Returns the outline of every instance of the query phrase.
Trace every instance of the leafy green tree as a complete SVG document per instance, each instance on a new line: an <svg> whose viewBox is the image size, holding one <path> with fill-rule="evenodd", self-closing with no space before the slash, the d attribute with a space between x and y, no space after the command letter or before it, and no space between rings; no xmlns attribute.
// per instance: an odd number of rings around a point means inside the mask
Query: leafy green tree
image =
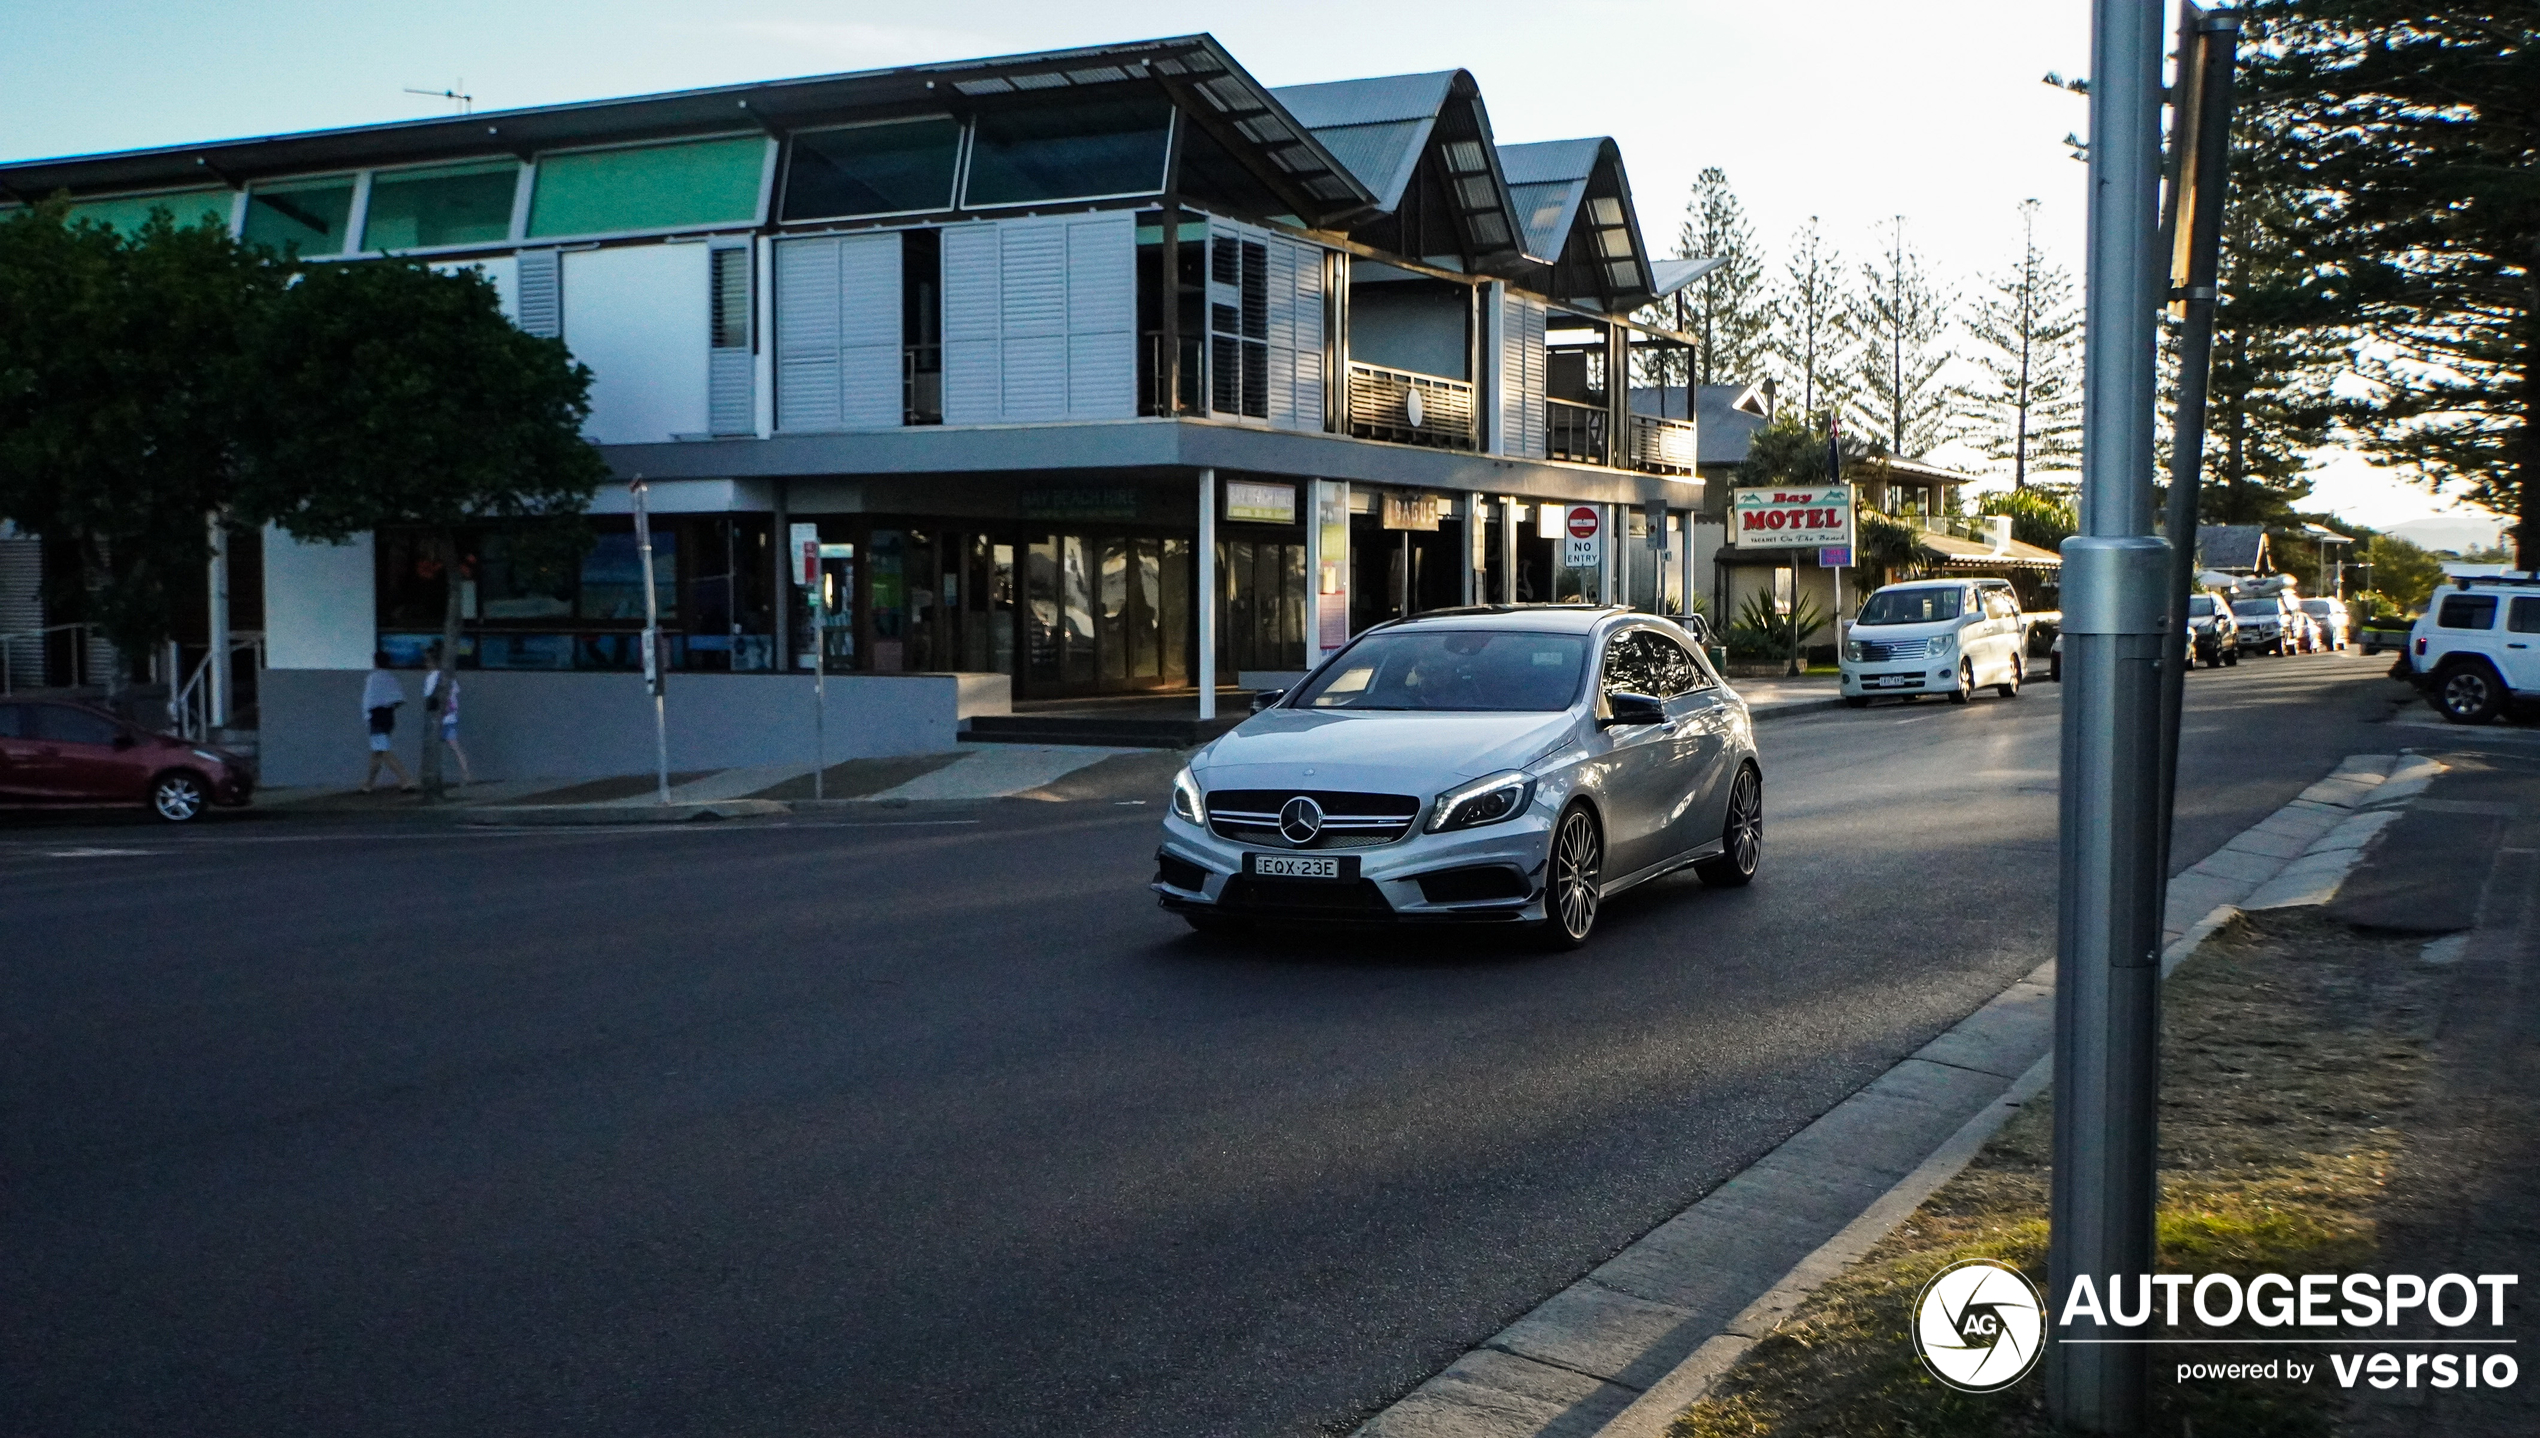
<svg viewBox="0 0 2540 1438"><path fill-rule="evenodd" d="M1980 379L1960 395L1960 412L1969 436L1989 460L2010 464L2015 491L2027 488L2032 468L2054 471L2077 470L2080 452L2082 315L2072 274L2050 261L2035 241L2034 222L2039 202L2030 199L2020 205L2023 235L2022 253L2008 269L1989 278L1973 302L1967 328L1977 347L1970 357Z"/></svg>
<svg viewBox="0 0 2540 1438"><path fill-rule="evenodd" d="M273 307L254 345L260 393L247 444L254 458L243 474L236 503L243 514L280 525L300 539L339 542L389 525L426 529L447 589L440 663L444 693L457 662L462 612L460 529L490 525L510 527L519 546L558 539L557 526L536 521L582 512L606 475L605 464L579 432L589 410L590 371L573 360L561 340L529 336L504 318L491 283L472 269L445 274L417 261L383 260L309 266ZM428 737L423 752L425 788L439 793L442 747Z"/></svg>
<svg viewBox="0 0 2540 1438"><path fill-rule="evenodd" d="M54 202L19 209L0 223L0 516L48 541L45 608L62 623L95 623L127 663L155 650L168 637L173 596L203 583L211 518L223 509L240 457L236 418L254 388L242 345L258 313L280 290L280 277L209 224L179 227L163 209L129 237L96 223L66 223L66 204Z"/></svg>
<svg viewBox="0 0 2540 1438"><path fill-rule="evenodd" d="M1716 258L1722 261L1685 291L1684 325L1699 343L1689 356L1682 350L1662 350L1650 357L1648 377L1658 383L1683 383L1688 357L1697 384L1749 383L1760 378L1771 321L1764 272L1764 254L1723 169L1711 166L1698 173L1674 247L1677 258ZM1656 322L1673 327L1674 313L1655 306L1651 313Z"/></svg>
<svg viewBox="0 0 2540 1438"><path fill-rule="evenodd" d="M2402 537L2376 533L2355 546L2347 567L2351 570L2362 568L2372 589L2411 613L2422 610L2444 577L2439 557Z"/></svg>
<svg viewBox="0 0 2540 1438"><path fill-rule="evenodd" d="M1861 266L1850 310L1851 328L1860 341L1852 363L1850 408L1864 436L1877 452L1901 458L1918 459L1949 438L1956 398L1954 389L1942 378L1952 356L1947 340L1954 297L1939 286L1918 249L1906 237L1904 218L1894 217L1888 242L1876 261Z"/></svg>
<svg viewBox="0 0 2540 1438"><path fill-rule="evenodd" d="M1851 326L1852 317L1842 281L1843 264L1835 249L1824 241L1814 215L1793 235L1782 278L1772 297L1769 348L1796 387L1800 414L1812 417L1842 409L1845 387L1840 377L1849 366L1855 341Z"/></svg>
<svg viewBox="0 0 2540 1438"><path fill-rule="evenodd" d="M2540 44L2529 6L2410 6L2395 0L2254 0L2247 10L2255 43L2248 90L2274 136L2254 179L2301 197L2290 222L2300 263L2319 300L2363 335L2356 366L2369 391L2341 405L2340 417L2372 454L2407 467L2431 486L2457 486L2491 509L2516 517L2518 568L2540 564Z"/></svg>
<svg viewBox="0 0 2540 1438"><path fill-rule="evenodd" d="M2049 494L2032 489L1985 494L1979 501L1978 513L1984 515L2006 515L2012 518L2012 535L2019 541L2052 551L2059 550L2061 543L2078 532L2078 518L2072 506Z"/></svg>

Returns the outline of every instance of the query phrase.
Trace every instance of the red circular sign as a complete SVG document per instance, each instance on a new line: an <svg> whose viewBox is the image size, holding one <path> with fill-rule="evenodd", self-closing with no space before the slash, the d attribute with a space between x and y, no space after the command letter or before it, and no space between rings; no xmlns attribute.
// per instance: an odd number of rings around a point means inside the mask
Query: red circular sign
<svg viewBox="0 0 2540 1438"><path fill-rule="evenodd" d="M1594 537L1600 528L1600 519L1598 513L1592 506L1578 506L1570 509L1567 518L1568 533L1574 538L1585 539Z"/></svg>

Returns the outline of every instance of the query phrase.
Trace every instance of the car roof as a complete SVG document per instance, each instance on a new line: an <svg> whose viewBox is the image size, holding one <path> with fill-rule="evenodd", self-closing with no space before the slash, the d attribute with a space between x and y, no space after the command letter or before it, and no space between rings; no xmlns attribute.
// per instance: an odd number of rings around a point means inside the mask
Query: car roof
<svg viewBox="0 0 2540 1438"><path fill-rule="evenodd" d="M1618 606L1596 605L1489 605L1430 611L1380 627L1391 629L1476 629L1532 632L1589 633L1605 622L1626 618L1663 619Z"/></svg>

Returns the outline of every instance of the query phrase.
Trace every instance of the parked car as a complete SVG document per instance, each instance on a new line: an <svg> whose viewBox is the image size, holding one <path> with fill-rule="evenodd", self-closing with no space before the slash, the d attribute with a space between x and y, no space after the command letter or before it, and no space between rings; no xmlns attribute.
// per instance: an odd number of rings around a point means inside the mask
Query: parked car
<svg viewBox="0 0 2540 1438"><path fill-rule="evenodd" d="M1459 922L1527 926L1552 947L1574 947L1588 939L1604 898L1685 866L1710 885L1743 886L1758 872L1763 826L1762 773L1746 705L1700 655L1698 637L1666 619L1608 606L1499 606L1441 611L1371 629L1194 757L1173 783L1152 887L1162 904L1205 934L1230 931L1255 920Z"/></svg>
<svg viewBox="0 0 2540 1438"><path fill-rule="evenodd" d="M1847 705L1863 707L1882 694L1946 693L1953 702L1966 703L1977 688L1990 685L2004 698L2016 697L2024 675L2026 632L2016 595L2006 580L1922 580L1887 586L1869 596L1855 618L1840 659L1841 691Z"/></svg>
<svg viewBox="0 0 2540 1438"><path fill-rule="evenodd" d="M2308 623L2308 616L2292 601L2278 594L2239 597L2230 601L2230 609L2239 627L2241 647L2269 655L2282 655L2299 651Z"/></svg>
<svg viewBox="0 0 2540 1438"><path fill-rule="evenodd" d="M2302 599L2299 606L2310 618L2317 633L2319 648L2324 651L2341 652L2350 648L2352 628L2349 612L2342 600L2325 597Z"/></svg>
<svg viewBox="0 0 2540 1438"><path fill-rule="evenodd" d="M2188 663L2201 661L2209 667L2237 664L2240 656L2240 631L2228 600L2210 591L2190 594L2187 601Z"/></svg>
<svg viewBox="0 0 2540 1438"><path fill-rule="evenodd" d="M148 733L101 709L67 700L0 699L0 806L145 805L163 821L192 822L210 805L243 806L251 800L254 784L252 766L240 756L167 735Z"/></svg>
<svg viewBox="0 0 2540 1438"><path fill-rule="evenodd" d="M2517 706L2540 703L2540 581L2529 577L2492 576L2455 579L2453 592L2439 593L2416 622L2403 660L2410 678L2444 718L2460 724L2487 724Z"/></svg>

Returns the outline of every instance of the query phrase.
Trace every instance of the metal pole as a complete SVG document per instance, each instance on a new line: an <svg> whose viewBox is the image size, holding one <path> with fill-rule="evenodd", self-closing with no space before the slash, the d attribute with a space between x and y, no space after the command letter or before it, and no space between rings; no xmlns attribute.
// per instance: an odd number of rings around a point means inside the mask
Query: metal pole
<svg viewBox="0 0 2540 1438"><path fill-rule="evenodd" d="M208 642L210 669L207 675L208 729L216 730L229 725L230 645L229 541L224 517L216 513L209 518L210 561L208 567ZM449 582L458 582L453 574Z"/></svg>
<svg viewBox="0 0 2540 1438"><path fill-rule="evenodd" d="M1205 722L1216 718L1217 661L1216 600L1216 472L1212 467L1198 470L1198 527L1197 546L1198 576L1197 616L1198 634L1198 717Z"/></svg>
<svg viewBox="0 0 2540 1438"><path fill-rule="evenodd" d="M666 737L666 718L654 558L646 506L647 486L639 476L629 484L643 580L646 622L643 637L643 674L652 699L656 731L657 771L657 801L669 803ZM449 578L451 583L458 582L455 572ZM427 734L427 744L435 741Z"/></svg>
<svg viewBox="0 0 2540 1438"><path fill-rule="evenodd" d="M2174 643L2162 670L2161 841L2160 874L2169 875L2186 668L2192 664L2192 647L2184 642L2186 601L2194 585L2199 501L2219 268L2220 229L2225 196L2238 16L2228 13L2206 15L2191 9L2187 37L2199 62L2190 75L2191 49L2182 47L2180 89L2187 94L2177 118L2182 144L2193 142L2194 154L2180 153L2173 177L2173 223L2183 220L2187 228L2184 275L2174 260L2171 279L2183 282L2184 318L2179 341L2179 377L2165 526L2171 545L2168 584L2169 634Z"/></svg>
<svg viewBox="0 0 2540 1438"><path fill-rule="evenodd" d="M2052 1183L2048 1266L2050 1323L2077 1274L2126 1291L2152 1265L2159 952L2159 662L2164 649L2166 545L2151 536L2154 321L2160 272L2156 251L2162 5L2156 0L2094 0L2087 269L2082 532L2062 546L2067 683L2062 729ZM2087 1320L2051 1324L2045 1376L2051 1418L2087 1433L2131 1433L2141 1422L2145 1366L2140 1346L2071 1341L2130 1335Z"/></svg>
<svg viewBox="0 0 2540 1438"><path fill-rule="evenodd" d="M821 547L815 544L812 555L812 582L813 650L815 685L815 800L825 799L825 690L827 611L827 575Z"/></svg>

